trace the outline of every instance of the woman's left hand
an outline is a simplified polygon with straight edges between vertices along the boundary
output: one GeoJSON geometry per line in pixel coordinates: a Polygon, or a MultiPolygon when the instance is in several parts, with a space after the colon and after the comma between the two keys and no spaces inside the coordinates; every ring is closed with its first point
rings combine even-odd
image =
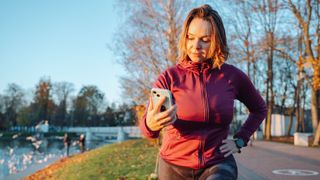
{"type": "Polygon", "coordinates": [[[227,157],[231,155],[231,154],[238,153],[239,149],[238,149],[234,140],[230,139],[225,139],[221,142],[224,144],[220,147],[220,150],[223,154],[224,152],[224,157],[227,157]]]}

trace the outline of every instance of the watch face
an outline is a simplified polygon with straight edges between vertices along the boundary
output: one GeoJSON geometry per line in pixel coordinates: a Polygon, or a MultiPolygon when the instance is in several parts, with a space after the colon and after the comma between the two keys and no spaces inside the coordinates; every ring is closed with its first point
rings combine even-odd
{"type": "Polygon", "coordinates": [[[237,139],[236,142],[237,146],[241,148],[242,147],[244,146],[244,141],[241,139],[237,139]]]}

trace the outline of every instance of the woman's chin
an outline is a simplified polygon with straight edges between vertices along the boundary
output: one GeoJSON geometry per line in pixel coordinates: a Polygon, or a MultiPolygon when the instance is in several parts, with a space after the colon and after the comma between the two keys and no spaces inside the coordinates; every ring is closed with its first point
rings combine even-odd
{"type": "Polygon", "coordinates": [[[201,62],[205,60],[204,58],[200,57],[194,57],[189,59],[191,59],[191,61],[196,62],[201,62]]]}

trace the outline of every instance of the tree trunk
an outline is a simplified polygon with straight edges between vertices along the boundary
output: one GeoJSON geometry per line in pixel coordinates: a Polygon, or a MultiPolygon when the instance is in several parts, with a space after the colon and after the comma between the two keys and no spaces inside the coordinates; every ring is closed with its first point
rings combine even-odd
{"type": "Polygon", "coordinates": [[[291,131],[293,120],[293,116],[294,108],[290,113],[290,119],[287,131],[286,135],[287,133],[287,136],[290,136],[291,135],[291,131]]]}
{"type": "MultiPolygon", "coordinates": [[[[319,111],[317,99],[317,91],[312,88],[311,89],[311,106],[312,120],[312,124],[314,129],[313,134],[314,132],[314,140],[313,144],[314,146],[319,145],[320,131],[319,115],[319,111]],[[318,128],[315,128],[316,127],[318,128]]],[[[318,91],[319,93],[319,90],[318,91]]]]}
{"type": "Polygon", "coordinates": [[[266,140],[271,140],[272,136],[271,138],[271,125],[272,121],[271,123],[272,119],[272,103],[269,102],[267,115],[266,128],[266,140]]]}
{"type": "Polygon", "coordinates": [[[269,78],[267,78],[267,82],[266,97],[266,101],[268,110],[266,119],[265,120],[265,124],[264,129],[265,135],[264,135],[267,140],[269,140],[271,135],[271,134],[270,130],[269,132],[271,125],[268,124],[271,124],[271,116],[268,115],[272,113],[269,112],[270,110],[269,106],[270,102],[269,97],[270,99],[269,92],[269,78]]]}
{"type": "Polygon", "coordinates": [[[300,94],[301,94],[302,78],[302,70],[300,67],[298,70],[298,79],[296,91],[295,98],[297,99],[295,100],[296,104],[295,112],[296,118],[296,123],[295,132],[300,132],[302,131],[301,120],[301,112],[300,114],[301,110],[301,101],[300,103],[301,99],[300,94]]]}
{"type": "Polygon", "coordinates": [[[315,146],[319,145],[320,133],[320,123],[318,123],[317,131],[316,132],[314,137],[316,137],[314,139],[313,146],[315,146]]]}
{"type": "Polygon", "coordinates": [[[255,86],[257,85],[256,77],[257,71],[257,66],[255,61],[253,61],[253,76],[252,80],[255,86]]]}
{"type": "Polygon", "coordinates": [[[301,128],[300,117],[300,111],[301,113],[300,109],[300,105],[297,104],[295,115],[296,117],[296,121],[295,132],[301,132],[301,128]]]}
{"type": "Polygon", "coordinates": [[[303,86],[304,91],[303,89],[302,104],[302,108],[299,110],[301,110],[300,113],[300,118],[301,118],[300,120],[301,124],[302,132],[305,132],[305,115],[304,117],[305,111],[305,106],[306,102],[305,104],[306,98],[306,88],[308,87],[303,86]]]}
{"type": "Polygon", "coordinates": [[[271,48],[270,46],[268,57],[268,65],[267,89],[267,104],[268,110],[267,115],[265,133],[266,131],[266,140],[271,140],[272,137],[271,132],[272,114],[273,106],[274,102],[273,83],[273,43],[273,32],[268,32],[268,38],[271,48]]]}
{"type": "Polygon", "coordinates": [[[250,61],[247,61],[247,73],[248,77],[252,80],[250,74],[250,61]]]}
{"type": "Polygon", "coordinates": [[[318,108],[317,95],[317,91],[315,91],[312,87],[311,90],[311,106],[312,122],[313,132],[315,133],[318,125],[319,119],[318,114],[318,110],[317,106],[318,108]]]}
{"type": "Polygon", "coordinates": [[[285,83],[284,92],[282,95],[281,105],[280,109],[281,108],[280,112],[281,110],[281,114],[283,114],[284,116],[285,112],[284,112],[286,100],[287,98],[286,99],[288,87],[288,83],[285,83]]]}

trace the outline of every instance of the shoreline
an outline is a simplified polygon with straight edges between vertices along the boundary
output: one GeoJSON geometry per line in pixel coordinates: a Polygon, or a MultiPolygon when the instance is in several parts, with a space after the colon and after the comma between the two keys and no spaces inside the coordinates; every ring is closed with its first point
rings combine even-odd
{"type": "Polygon", "coordinates": [[[50,159],[49,159],[45,162],[41,163],[37,163],[33,164],[24,170],[16,173],[15,174],[11,174],[8,176],[3,177],[3,179],[10,180],[24,179],[26,177],[37,172],[38,171],[45,168],[50,165],[62,159],[67,157],[54,157],[50,159]]]}

